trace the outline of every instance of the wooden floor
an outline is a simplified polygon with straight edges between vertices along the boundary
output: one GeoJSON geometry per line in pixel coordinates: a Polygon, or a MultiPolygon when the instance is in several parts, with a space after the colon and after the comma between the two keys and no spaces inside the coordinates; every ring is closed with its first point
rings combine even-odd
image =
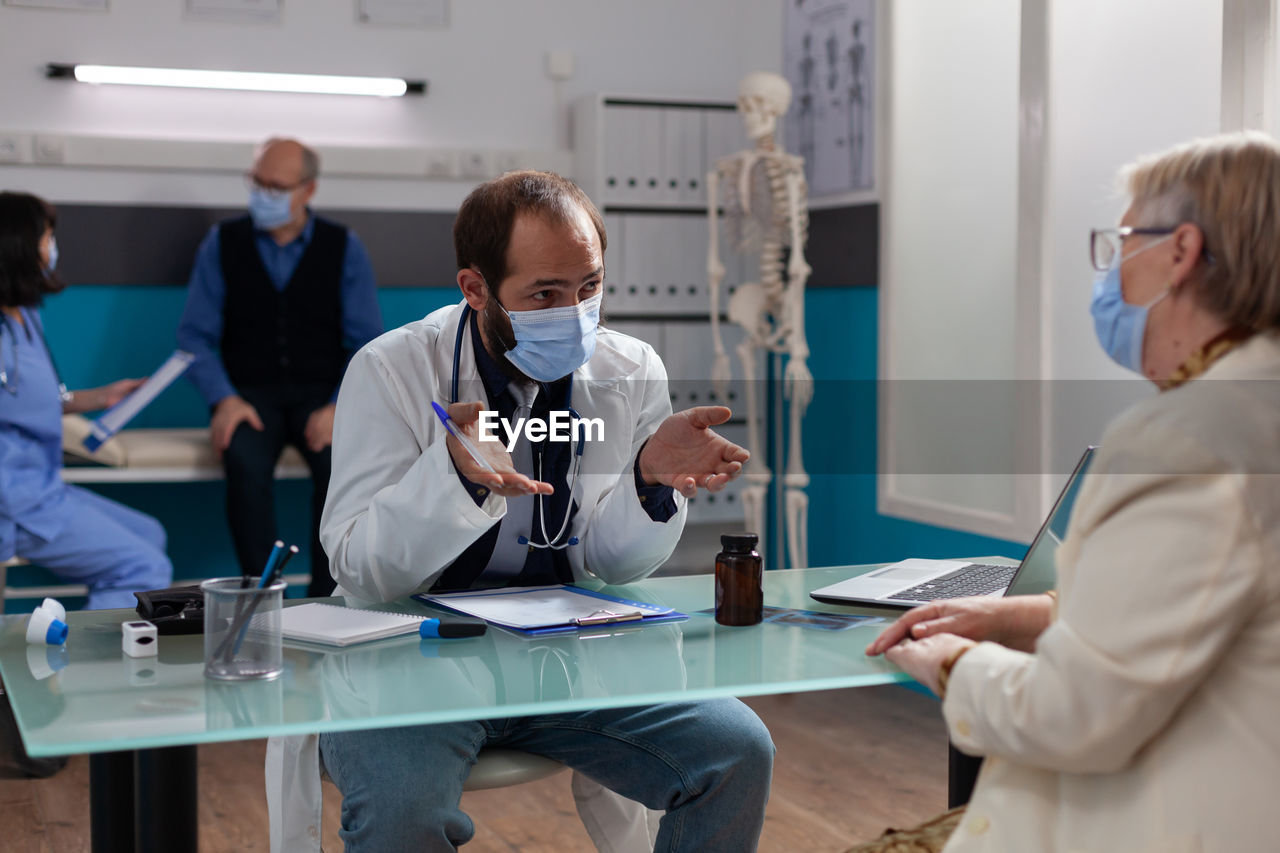
{"type": "MultiPolygon", "coordinates": [[[[760,851],[775,853],[838,851],[879,834],[886,827],[914,824],[945,809],[947,760],[946,737],[937,704],[933,699],[895,686],[754,698],[747,701],[766,722],[779,749],[760,851]]],[[[594,850],[574,811],[567,772],[534,784],[466,794],[462,803],[477,825],[475,840],[464,848],[469,853],[588,853],[594,850]]],[[[89,849],[87,758],[75,757],[61,773],[48,780],[17,779],[9,768],[0,768],[0,851],[20,853],[81,853],[89,849]]],[[[207,745],[200,749],[200,848],[203,853],[267,851],[267,820],[262,781],[264,741],[207,745]]],[[[331,853],[343,849],[337,835],[339,799],[335,787],[326,784],[324,847],[331,853]]]]}

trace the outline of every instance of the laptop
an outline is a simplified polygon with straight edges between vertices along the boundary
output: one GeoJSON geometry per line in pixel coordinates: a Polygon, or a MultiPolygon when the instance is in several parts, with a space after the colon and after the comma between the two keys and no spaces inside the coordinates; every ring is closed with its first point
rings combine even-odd
{"type": "Polygon", "coordinates": [[[1065,535],[1076,496],[1097,448],[1091,445],[1085,451],[1020,564],[1016,567],[985,564],[953,560],[909,559],[892,564],[875,571],[812,591],[810,596],[819,601],[838,604],[853,603],[908,608],[939,599],[978,595],[994,596],[1039,594],[1054,588],[1056,580],[1055,554],[1065,535]]]}

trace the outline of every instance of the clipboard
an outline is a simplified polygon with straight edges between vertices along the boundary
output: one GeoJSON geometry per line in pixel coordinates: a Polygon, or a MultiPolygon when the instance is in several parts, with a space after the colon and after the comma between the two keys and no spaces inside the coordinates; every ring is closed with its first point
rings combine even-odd
{"type": "Polygon", "coordinates": [[[83,445],[88,452],[93,453],[126,425],[164,390],[186,371],[195,359],[193,354],[181,350],[177,350],[135,390],[91,423],[90,434],[83,440],[83,445]]]}
{"type": "Polygon", "coordinates": [[[414,598],[436,606],[483,619],[487,622],[529,636],[543,636],[548,634],[574,632],[580,629],[622,624],[639,625],[687,619],[687,615],[668,607],[624,599],[570,585],[550,585],[436,594],[417,594],[414,598]]]}

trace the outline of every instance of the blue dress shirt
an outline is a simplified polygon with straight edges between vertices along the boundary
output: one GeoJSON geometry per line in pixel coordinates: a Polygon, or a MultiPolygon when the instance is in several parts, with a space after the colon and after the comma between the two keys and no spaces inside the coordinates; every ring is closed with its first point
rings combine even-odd
{"type": "MultiPolygon", "coordinates": [[[[221,267],[219,226],[215,225],[200,245],[188,287],[187,300],[177,333],[177,346],[196,355],[196,359],[186,374],[211,408],[224,398],[236,393],[218,354],[223,328],[223,310],[226,286],[221,267]]],[[[367,251],[354,232],[349,229],[341,282],[343,346],[350,356],[383,331],[374,275],[367,251]]],[[[265,270],[276,289],[283,292],[294,273],[314,233],[314,217],[309,215],[302,233],[294,240],[282,246],[277,244],[266,230],[255,229],[255,244],[265,270]]],[[[338,390],[335,386],[331,400],[336,400],[338,390]]]]}

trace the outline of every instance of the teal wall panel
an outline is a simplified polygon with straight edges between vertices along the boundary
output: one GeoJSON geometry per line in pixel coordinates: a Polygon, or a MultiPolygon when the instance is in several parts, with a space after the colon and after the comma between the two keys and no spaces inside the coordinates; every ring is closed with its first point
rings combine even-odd
{"type": "Polygon", "coordinates": [[[878,342],[878,288],[825,288],[806,292],[806,324],[811,355],[809,365],[815,380],[815,395],[805,418],[803,444],[806,468],[811,474],[809,540],[810,564],[833,565],[891,561],[907,557],[1004,556],[1021,558],[1026,545],[884,516],[877,511],[876,479],[877,429],[876,387],[878,342]]]}
{"type": "MultiPolygon", "coordinates": [[[[810,562],[816,566],[895,560],[906,556],[1023,555],[1025,545],[886,517],[876,512],[876,430],[877,288],[818,288],[807,293],[806,310],[816,394],[805,421],[804,455],[810,476],[810,562]]],[[[71,387],[90,387],[122,377],[146,375],[174,348],[174,334],[186,292],[174,286],[75,286],[49,299],[44,314],[47,333],[65,379],[71,387]]],[[[195,578],[237,573],[223,511],[224,489],[220,483],[112,485],[95,490],[159,517],[169,531],[169,552],[178,578],[195,578]]],[[[405,324],[457,299],[456,288],[384,288],[378,295],[387,328],[405,324]]],[[[205,407],[189,383],[180,380],[136,420],[135,426],[203,426],[208,423],[205,407]]],[[[307,542],[309,483],[295,481],[276,484],[280,532],[288,541],[307,542]]],[[[11,576],[20,583],[25,573],[16,569],[11,576]]],[[[305,553],[293,566],[306,566],[305,553]]]]}

